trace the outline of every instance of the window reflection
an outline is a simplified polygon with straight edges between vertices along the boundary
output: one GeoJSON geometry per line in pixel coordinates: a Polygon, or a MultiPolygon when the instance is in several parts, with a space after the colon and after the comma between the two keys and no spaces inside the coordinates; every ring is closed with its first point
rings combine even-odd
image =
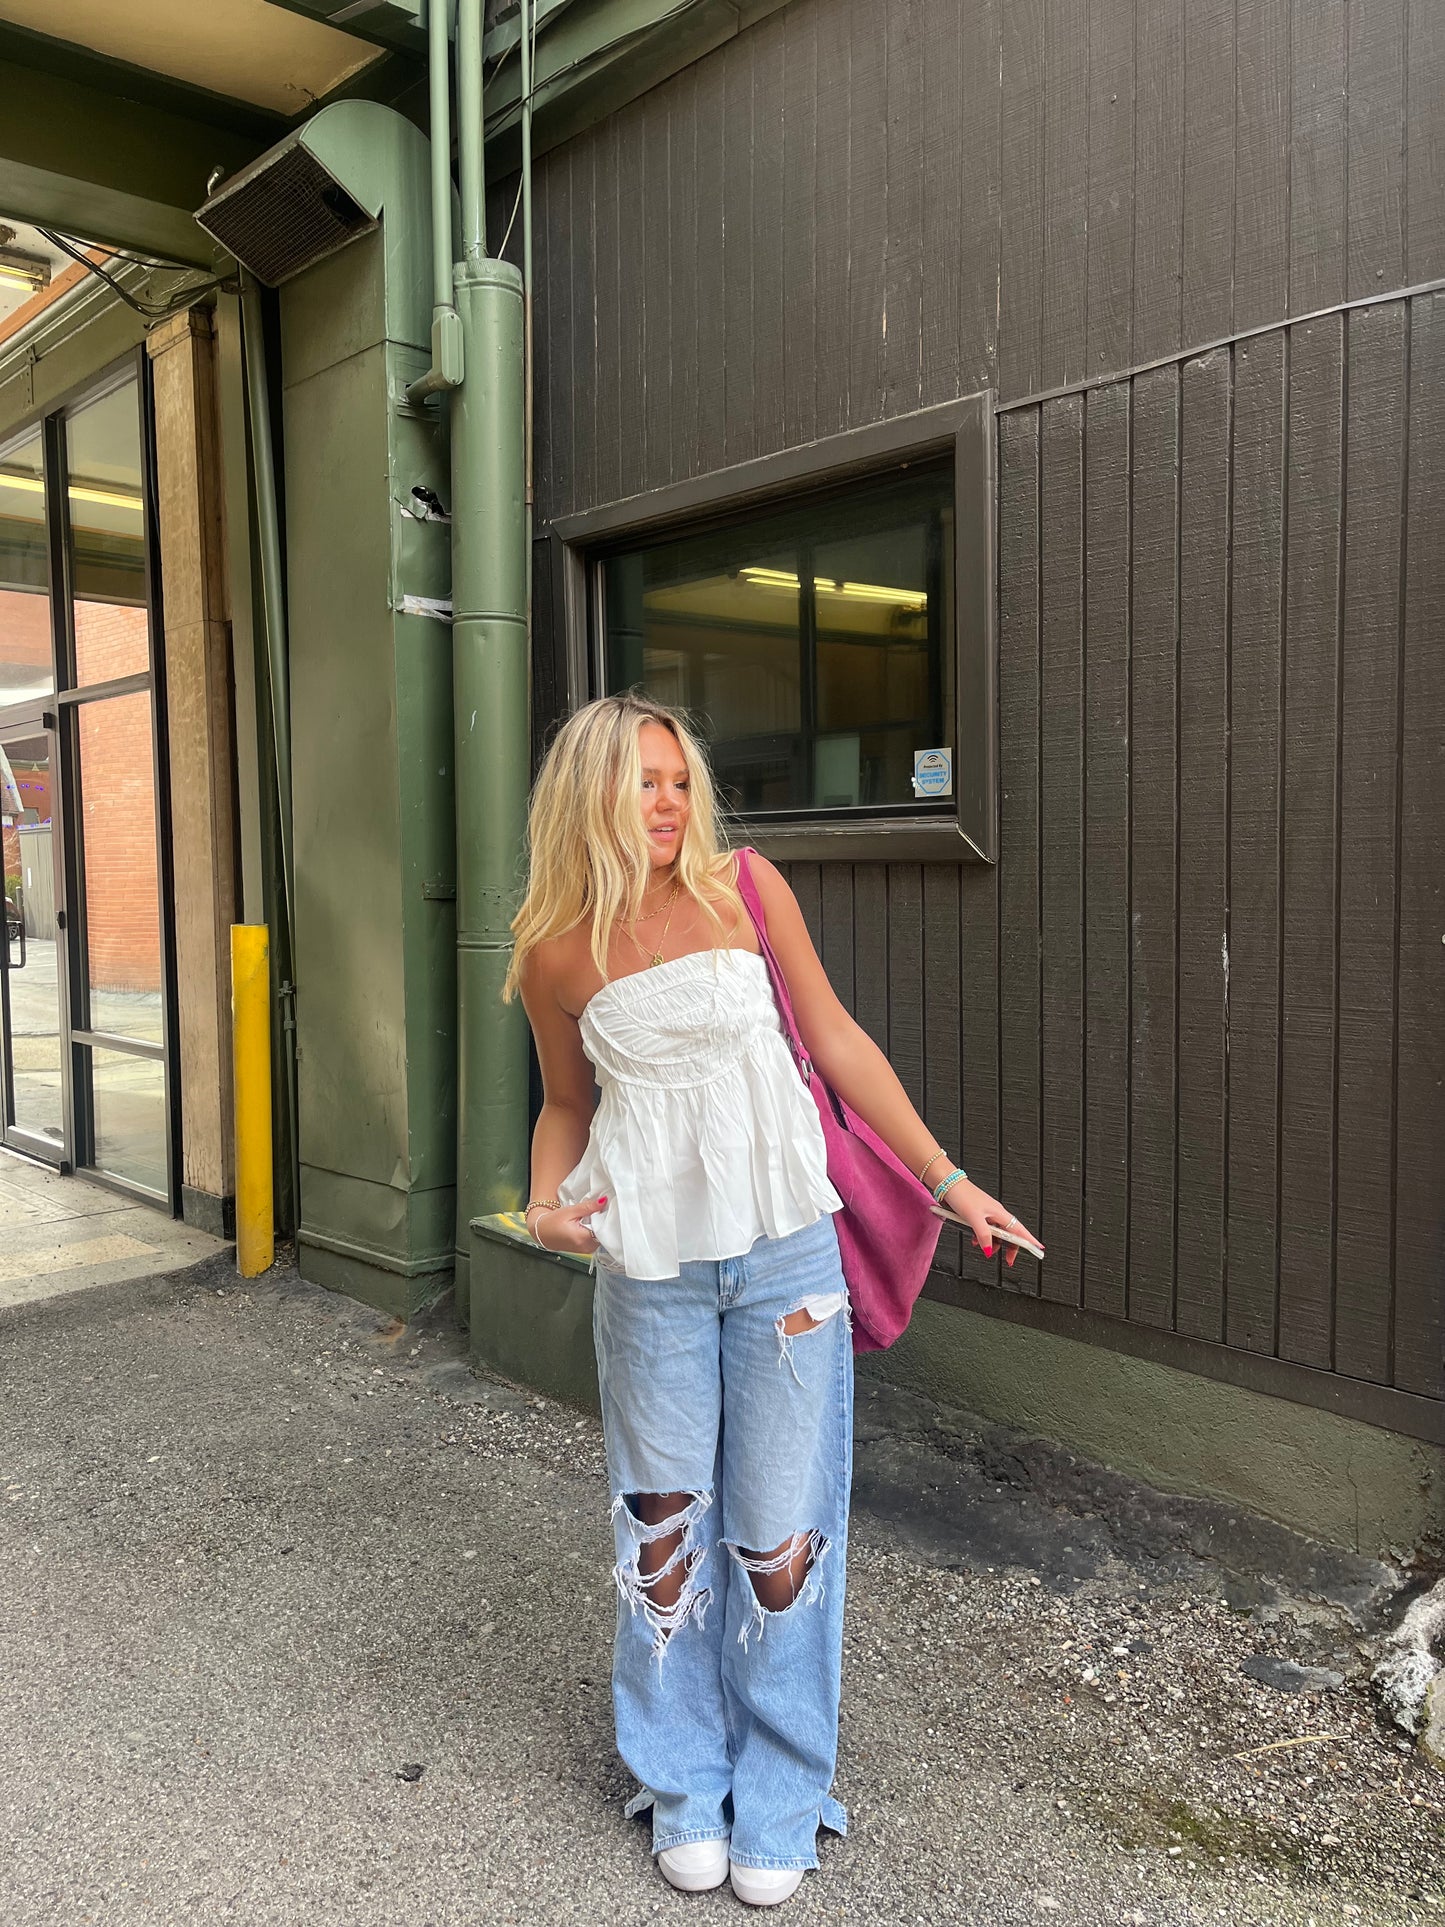
{"type": "Polygon", "coordinates": [[[942,467],[874,482],[731,526],[612,556],[604,564],[606,678],[610,689],[634,687],[691,712],[708,736],[720,784],[731,805],[749,812],[918,805],[912,787],[914,753],[952,741],[953,661],[951,609],[952,551],[952,475],[942,467]]]}
{"type": "Polygon", "coordinates": [[[77,684],[83,686],[141,672],[150,667],[141,448],[137,388],[129,382],[73,413],[66,425],[67,502],[72,556],[77,684]]]}
{"type": "Polygon", "coordinates": [[[49,592],[50,580],[42,442],[38,431],[0,454],[0,709],[51,694],[55,689],[49,592]]]}

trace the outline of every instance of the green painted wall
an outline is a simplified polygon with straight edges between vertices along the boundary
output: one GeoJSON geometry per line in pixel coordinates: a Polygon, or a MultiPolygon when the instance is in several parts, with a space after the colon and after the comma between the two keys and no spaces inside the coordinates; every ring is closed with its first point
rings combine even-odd
{"type": "Polygon", "coordinates": [[[921,1301],[901,1342],[890,1352],[860,1362],[891,1382],[1062,1445],[1170,1491],[1233,1501],[1322,1540],[1395,1562],[1445,1554],[1445,1451],[1354,1420],[975,1313],[921,1301]]]}

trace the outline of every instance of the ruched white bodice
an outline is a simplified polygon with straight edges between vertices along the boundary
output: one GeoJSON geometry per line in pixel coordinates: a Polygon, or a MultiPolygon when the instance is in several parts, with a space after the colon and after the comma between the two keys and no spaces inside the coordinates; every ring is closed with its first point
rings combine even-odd
{"type": "Polygon", "coordinates": [[[696,952],[608,982],[590,1000],[580,1018],[581,1039],[601,1092],[584,1156],[558,1189],[563,1204],[605,1194],[609,1203],[591,1220],[603,1261],[638,1279],[672,1279],[683,1261],[741,1256],[760,1236],[783,1237],[842,1205],[827,1175],[824,1140],[815,1107],[788,1050],[763,958],[737,948],[696,952]]]}

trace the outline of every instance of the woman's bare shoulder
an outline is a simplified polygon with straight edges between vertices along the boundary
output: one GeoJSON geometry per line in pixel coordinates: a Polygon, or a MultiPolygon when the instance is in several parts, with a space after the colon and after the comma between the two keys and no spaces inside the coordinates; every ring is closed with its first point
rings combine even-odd
{"type": "Polygon", "coordinates": [[[590,951],[590,931],[585,924],[538,942],[528,954],[523,973],[524,988],[549,998],[574,1017],[587,1002],[589,981],[598,976],[590,951]]]}

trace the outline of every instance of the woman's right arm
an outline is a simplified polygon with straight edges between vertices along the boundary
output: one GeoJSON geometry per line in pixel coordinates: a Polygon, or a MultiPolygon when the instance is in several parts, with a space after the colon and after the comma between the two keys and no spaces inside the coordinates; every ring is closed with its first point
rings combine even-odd
{"type": "MultiPolygon", "coordinates": [[[[561,1182],[580,1160],[587,1143],[593,1109],[593,1075],[581,1043],[579,1023],[559,1002],[555,975],[547,960],[534,951],[523,966],[520,983],[521,997],[536,1043],[545,1097],[532,1140],[530,1200],[555,1199],[561,1182]]],[[[592,1199],[552,1210],[531,1211],[526,1215],[530,1232],[543,1248],[590,1255],[598,1244],[584,1223],[606,1200],[592,1199]]]]}

